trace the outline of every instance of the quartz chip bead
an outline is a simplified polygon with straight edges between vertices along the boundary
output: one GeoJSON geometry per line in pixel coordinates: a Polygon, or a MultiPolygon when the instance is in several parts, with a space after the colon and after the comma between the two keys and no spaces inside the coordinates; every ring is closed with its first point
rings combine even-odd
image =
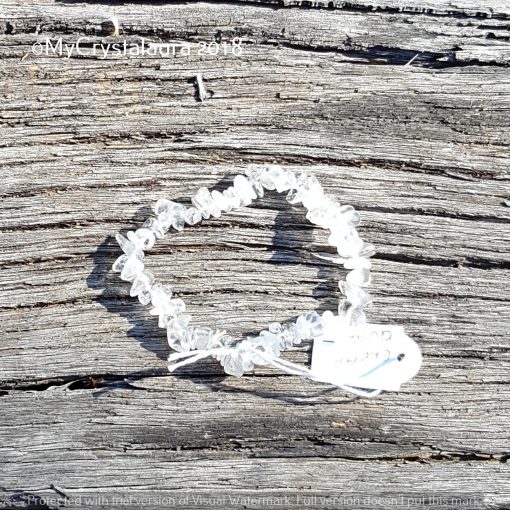
{"type": "Polygon", "coordinates": [[[268,331],[274,334],[278,334],[282,332],[283,331],[283,327],[281,323],[275,322],[268,324],[268,331]]]}
{"type": "Polygon", "coordinates": [[[345,258],[350,258],[358,256],[363,245],[363,243],[358,233],[354,227],[344,227],[332,231],[332,232],[328,239],[328,243],[336,247],[339,255],[345,258]]]}
{"type": "Polygon", "coordinates": [[[337,215],[338,208],[338,204],[328,197],[324,197],[320,204],[315,207],[307,211],[306,217],[310,222],[315,224],[323,228],[331,228],[334,226],[337,215]]]}
{"type": "Polygon", "coordinates": [[[186,223],[190,225],[194,225],[200,222],[202,218],[202,216],[198,210],[194,207],[191,207],[187,208],[184,214],[184,219],[186,223]]]}
{"type": "Polygon", "coordinates": [[[156,203],[154,207],[155,214],[158,216],[158,221],[165,231],[169,229],[172,225],[173,219],[173,213],[175,209],[179,204],[173,201],[164,198],[160,198],[156,203]]]}
{"type": "Polygon", "coordinates": [[[322,320],[317,312],[311,312],[307,314],[299,316],[296,322],[296,332],[299,342],[295,341],[295,343],[300,343],[301,340],[306,340],[314,338],[322,334],[323,330],[322,320]]]}
{"type": "MultiPolygon", "coordinates": [[[[210,344],[211,348],[220,347],[225,347],[230,348],[236,346],[236,340],[232,336],[228,335],[223,332],[216,331],[213,335],[212,339],[210,344]]],[[[218,356],[216,359],[220,359],[218,356]]]]}
{"type": "Polygon", "coordinates": [[[212,197],[208,189],[204,187],[201,187],[192,199],[192,203],[198,210],[204,219],[209,219],[211,215],[217,218],[221,216],[221,210],[212,197]]]}
{"type": "Polygon", "coordinates": [[[341,291],[345,296],[348,302],[352,304],[356,308],[366,308],[370,306],[372,302],[372,298],[370,296],[367,291],[360,287],[352,284],[348,282],[340,281],[339,283],[339,287],[341,291]]]}
{"type": "Polygon", "coordinates": [[[261,365],[265,365],[269,362],[265,357],[275,358],[279,357],[281,350],[281,344],[279,335],[266,330],[262,330],[258,336],[254,337],[249,337],[239,345],[239,349],[242,355],[242,360],[244,360],[243,369],[246,370],[250,370],[253,368],[253,364],[261,365]]]}
{"type": "Polygon", "coordinates": [[[279,343],[277,335],[272,334],[276,339],[276,341],[267,341],[268,339],[265,334],[270,332],[267,332],[262,331],[257,337],[249,337],[243,342],[246,342],[245,348],[247,348],[250,352],[250,358],[252,362],[258,365],[266,365],[268,362],[264,355],[273,356],[275,352],[279,352],[279,343]]]}
{"type": "Polygon", "coordinates": [[[117,258],[115,262],[113,263],[112,268],[113,271],[121,273],[121,278],[125,281],[132,281],[136,278],[137,274],[143,270],[144,266],[140,256],[143,257],[143,252],[139,253],[135,252],[129,255],[124,254],[117,258]]]}
{"type": "Polygon", "coordinates": [[[253,357],[253,353],[246,342],[241,342],[237,349],[239,353],[241,360],[241,368],[243,372],[253,370],[254,366],[253,357]]]}
{"type": "Polygon", "coordinates": [[[305,208],[312,209],[320,205],[324,197],[324,191],[315,176],[309,176],[305,173],[302,173],[297,179],[290,192],[287,196],[287,200],[292,204],[297,204],[302,202],[305,208]]]}
{"type": "Polygon", "coordinates": [[[265,351],[269,354],[274,357],[278,357],[281,353],[280,342],[278,335],[267,330],[262,330],[259,335],[260,340],[264,343],[265,351]]]}
{"type": "Polygon", "coordinates": [[[154,212],[155,210],[156,215],[165,214],[171,212],[177,205],[177,203],[173,201],[164,198],[160,198],[156,203],[154,207],[154,212]]]}
{"type": "Polygon", "coordinates": [[[253,200],[257,198],[255,191],[246,177],[242,175],[238,175],[234,178],[233,185],[234,189],[236,193],[240,200],[242,206],[247,206],[251,204],[253,200]]]}
{"type": "Polygon", "coordinates": [[[134,232],[128,232],[127,237],[126,237],[121,234],[116,234],[115,238],[124,253],[129,256],[130,255],[135,254],[139,256],[139,259],[143,257],[143,245],[142,241],[135,236],[134,232]]]}
{"type": "Polygon", "coordinates": [[[185,220],[186,208],[182,205],[176,212],[175,210],[174,217],[172,223],[172,225],[176,231],[181,231],[184,229],[185,225],[185,220]]]}
{"type": "Polygon", "coordinates": [[[294,174],[283,169],[278,165],[269,165],[266,171],[260,175],[258,179],[264,188],[271,190],[275,190],[279,193],[290,190],[295,184],[294,174]]]}
{"type": "Polygon", "coordinates": [[[187,328],[179,330],[176,330],[170,327],[167,331],[167,338],[169,346],[174,350],[178,352],[182,352],[191,350],[190,337],[190,332],[187,328]]]}
{"type": "Polygon", "coordinates": [[[258,198],[262,198],[264,195],[264,189],[262,185],[259,181],[255,180],[249,179],[249,182],[253,189],[257,197],[258,198]]]}
{"type": "Polygon", "coordinates": [[[162,224],[155,218],[148,218],[142,225],[142,227],[146,228],[152,231],[154,234],[156,238],[161,239],[163,238],[165,234],[165,230],[162,224]]]}
{"type": "Polygon", "coordinates": [[[245,170],[245,176],[250,180],[259,180],[262,175],[266,172],[267,168],[267,166],[263,165],[251,164],[253,165],[248,165],[248,166],[245,170]]]}
{"type": "Polygon", "coordinates": [[[238,195],[234,187],[228,187],[223,193],[223,194],[225,198],[228,202],[231,209],[233,209],[237,208],[241,206],[241,200],[238,195]]]}
{"type": "Polygon", "coordinates": [[[249,165],[247,169],[245,170],[245,174],[247,178],[255,192],[258,198],[262,198],[264,195],[264,188],[261,183],[260,178],[266,171],[266,167],[261,165],[249,165]]]}
{"type": "Polygon", "coordinates": [[[338,317],[342,319],[346,324],[353,326],[357,326],[362,325],[366,323],[366,316],[362,308],[354,306],[346,300],[344,300],[339,303],[338,312],[338,317]]]}
{"type": "Polygon", "coordinates": [[[181,315],[177,316],[169,321],[167,327],[167,338],[170,347],[179,352],[192,350],[193,347],[192,342],[193,331],[188,326],[192,316],[185,314],[181,315]]]}
{"type": "Polygon", "coordinates": [[[302,200],[303,206],[307,209],[312,209],[320,205],[324,199],[324,192],[322,187],[315,176],[311,176],[307,179],[303,188],[302,195],[302,200]]]}
{"type": "Polygon", "coordinates": [[[121,272],[120,277],[122,280],[131,282],[135,280],[138,275],[143,271],[144,265],[142,261],[134,254],[129,257],[125,263],[121,272]]]}
{"type": "Polygon", "coordinates": [[[345,269],[359,269],[357,268],[366,269],[370,269],[372,264],[371,263],[371,262],[368,258],[359,256],[360,257],[355,257],[349,258],[344,261],[343,265],[345,269]]]}
{"type": "Polygon", "coordinates": [[[366,317],[365,313],[362,308],[354,308],[351,313],[350,320],[350,325],[353,326],[360,326],[366,324],[366,317]]]}
{"type": "Polygon", "coordinates": [[[268,324],[268,331],[278,336],[279,342],[279,348],[281,351],[292,346],[295,342],[297,337],[296,328],[296,324],[287,324],[283,325],[277,322],[268,324]]]}
{"type": "Polygon", "coordinates": [[[134,280],[130,290],[130,296],[135,297],[137,296],[141,304],[146,305],[150,303],[152,295],[151,294],[151,288],[153,284],[154,280],[154,276],[151,272],[147,271],[143,271],[138,273],[134,280]]]}
{"type": "Polygon", "coordinates": [[[172,312],[173,308],[171,304],[171,297],[172,293],[170,289],[164,287],[158,283],[151,286],[151,302],[153,307],[150,311],[150,315],[158,315],[158,324],[160,328],[166,327],[168,323],[174,315],[172,312]]]}
{"type": "Polygon", "coordinates": [[[215,202],[222,212],[230,212],[232,209],[232,203],[225,197],[223,193],[222,193],[217,190],[213,190],[211,193],[211,197],[215,202]]]}
{"type": "Polygon", "coordinates": [[[162,285],[161,283],[154,283],[151,288],[151,302],[154,307],[157,307],[167,302],[171,299],[172,293],[171,289],[162,285]]]}
{"type": "Polygon", "coordinates": [[[167,229],[171,226],[178,231],[183,230],[185,223],[185,219],[186,207],[182,204],[165,199],[160,199],[156,204],[155,211],[158,216],[158,220],[164,229],[167,229]]]}
{"type": "Polygon", "coordinates": [[[169,301],[169,303],[168,310],[171,315],[176,316],[177,316],[184,313],[186,309],[186,306],[183,300],[179,298],[174,298],[169,301]]]}
{"type": "Polygon", "coordinates": [[[353,206],[349,205],[343,205],[339,207],[338,214],[339,214],[338,219],[339,221],[347,224],[353,227],[357,227],[360,223],[360,216],[359,212],[355,210],[353,206]]]}
{"type": "Polygon", "coordinates": [[[150,229],[142,227],[138,229],[134,232],[131,231],[127,233],[127,237],[132,243],[136,245],[143,251],[150,249],[154,246],[155,242],[155,235],[150,229]]]}
{"type": "Polygon", "coordinates": [[[364,268],[356,268],[349,272],[346,277],[346,282],[354,286],[365,287],[369,286],[371,282],[371,275],[369,270],[364,268]]]}
{"type": "Polygon", "coordinates": [[[360,250],[359,255],[361,257],[366,257],[364,258],[372,257],[376,252],[375,248],[373,244],[363,242],[363,244],[360,250]]]}
{"type": "Polygon", "coordinates": [[[280,346],[281,350],[288,348],[295,344],[297,341],[297,335],[296,324],[292,323],[293,324],[287,324],[282,327],[282,331],[279,335],[280,341],[280,346]]]}
{"type": "Polygon", "coordinates": [[[235,349],[230,353],[224,356],[220,361],[220,362],[224,369],[225,373],[230,375],[239,377],[244,374],[243,365],[243,358],[241,354],[238,349],[235,349]]]}
{"type": "Polygon", "coordinates": [[[322,320],[320,316],[317,312],[313,311],[308,313],[304,315],[304,319],[308,325],[310,333],[311,338],[315,338],[323,333],[323,329],[322,320]]]}
{"type": "Polygon", "coordinates": [[[194,348],[201,350],[205,350],[213,348],[214,336],[214,332],[211,328],[205,327],[196,327],[193,331],[193,342],[194,348]]]}
{"type": "Polygon", "coordinates": [[[125,264],[129,258],[129,256],[125,254],[122,255],[116,259],[112,266],[112,270],[115,272],[121,272],[123,269],[125,264]]]}

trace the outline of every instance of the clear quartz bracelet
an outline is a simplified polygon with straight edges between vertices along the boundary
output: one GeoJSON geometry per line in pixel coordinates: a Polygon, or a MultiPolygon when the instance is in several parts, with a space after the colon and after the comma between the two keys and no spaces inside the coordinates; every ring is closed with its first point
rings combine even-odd
{"type": "MultiPolygon", "coordinates": [[[[156,217],[150,218],[136,231],[129,231],[126,236],[117,233],[116,238],[124,254],[113,263],[113,270],[120,273],[121,279],[131,283],[130,295],[137,298],[144,305],[153,305],[149,313],[158,317],[160,327],[166,329],[169,346],[176,352],[169,356],[169,371],[210,356],[219,361],[227,374],[239,376],[259,365],[270,365],[287,373],[333,384],[350,392],[363,396],[373,396],[379,394],[385,385],[378,388],[358,376],[351,378],[352,382],[325,376],[312,369],[282,359],[280,355],[283,350],[306,341],[322,339],[330,344],[339,331],[364,331],[366,320],[365,311],[372,301],[367,289],[371,282],[371,257],[375,252],[373,245],[365,243],[360,237],[356,228],[360,222],[360,214],[351,205],[341,205],[326,195],[315,176],[302,173],[298,175],[277,165],[250,165],[244,175],[235,176],[232,186],[222,192],[201,187],[191,200],[191,207],[165,199],[158,200],[154,208],[156,217]],[[275,190],[279,193],[287,192],[287,201],[294,205],[301,203],[307,210],[306,218],[312,223],[331,231],[327,242],[336,248],[338,256],[322,256],[328,261],[343,265],[348,271],[345,281],[341,280],[338,285],[344,297],[339,303],[337,316],[328,310],[321,315],[314,311],[300,315],[294,323],[272,323],[257,335],[237,341],[224,331],[192,326],[190,316],[182,299],[173,297],[170,289],[155,281],[153,274],[145,269],[144,254],[154,246],[156,239],[161,239],[170,228],[180,231],[187,225],[195,225],[203,219],[215,218],[236,208],[250,205],[255,199],[263,197],[265,190],[275,190]]],[[[401,361],[405,354],[391,357],[389,346],[383,351],[372,343],[366,349],[366,358],[374,358],[367,373],[373,378],[373,372],[396,360],[401,361]],[[388,353],[384,358],[379,356],[380,352],[388,353]]],[[[401,332],[395,337],[408,340],[407,346],[397,342],[397,350],[409,348],[409,343],[414,344],[410,352],[421,360],[416,344],[401,332]]],[[[415,360],[402,379],[407,380],[417,372],[419,365],[415,360]]],[[[389,329],[382,331],[382,339],[389,329]]],[[[372,338],[374,331],[368,332],[372,338]]],[[[386,379],[392,375],[385,374],[386,379]]]]}

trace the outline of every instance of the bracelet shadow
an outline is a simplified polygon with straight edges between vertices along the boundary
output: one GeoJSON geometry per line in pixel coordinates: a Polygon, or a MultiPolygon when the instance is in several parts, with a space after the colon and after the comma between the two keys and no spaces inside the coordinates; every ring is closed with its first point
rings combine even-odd
{"type": "MultiPolygon", "coordinates": [[[[157,320],[148,314],[147,309],[140,304],[137,299],[129,296],[129,286],[119,278],[118,274],[114,273],[111,268],[113,263],[121,254],[119,246],[113,234],[106,237],[103,241],[89,257],[95,265],[86,280],[88,288],[101,292],[94,300],[110,313],[126,319],[132,327],[127,331],[127,336],[136,340],[142,348],[153,353],[160,359],[168,358],[169,349],[164,332],[157,325],[157,320]]],[[[125,377],[138,377],[158,375],[163,375],[167,373],[166,368],[154,368],[130,373],[125,377]]],[[[150,209],[147,205],[137,211],[131,219],[133,226],[142,223],[150,214],[150,209]]]]}
{"type": "MultiPolygon", "coordinates": [[[[256,207],[264,207],[278,210],[273,227],[273,235],[269,249],[273,252],[268,263],[289,271],[304,265],[313,265],[316,269],[316,285],[312,288],[310,297],[316,302],[315,310],[319,313],[336,308],[335,296],[337,293],[338,267],[313,257],[312,252],[315,239],[313,226],[306,220],[304,210],[290,206],[286,201],[272,197],[270,192],[269,196],[257,201],[256,207]]],[[[94,263],[93,269],[87,278],[87,286],[91,289],[102,291],[95,300],[109,312],[127,320],[133,326],[127,331],[127,336],[136,340],[142,348],[153,353],[161,360],[166,360],[172,351],[168,345],[165,332],[158,326],[156,317],[149,315],[147,308],[126,292],[129,287],[110,267],[120,254],[119,247],[113,235],[109,235],[90,256],[94,263]]],[[[218,391],[229,391],[254,393],[261,398],[275,399],[294,404],[313,404],[305,401],[339,390],[334,387],[328,387],[316,392],[293,393],[263,390],[261,377],[261,389],[235,388],[222,382],[229,379],[225,374],[211,373],[211,364],[202,360],[194,365],[195,369],[190,373],[189,369],[180,373],[176,372],[171,375],[185,379],[198,378],[201,384],[205,384],[218,391]]],[[[124,379],[130,379],[166,375],[170,374],[166,368],[155,368],[126,374],[124,379]]],[[[143,206],[135,213],[129,222],[135,228],[153,214],[150,206],[143,206]]],[[[222,191],[231,185],[231,178],[224,177],[214,188],[222,191]]],[[[306,347],[307,365],[311,363],[311,342],[298,348],[301,352],[306,347]]],[[[295,316],[274,319],[284,322],[295,321],[300,314],[312,310],[300,310],[295,316]]],[[[349,403],[359,397],[340,399],[336,403],[349,403]]],[[[108,386],[95,393],[97,396],[110,390],[108,386]]],[[[185,198],[177,197],[175,201],[186,202],[185,198]]],[[[278,300],[278,292],[269,299],[278,300]]],[[[247,334],[258,334],[258,330],[247,334]]]]}

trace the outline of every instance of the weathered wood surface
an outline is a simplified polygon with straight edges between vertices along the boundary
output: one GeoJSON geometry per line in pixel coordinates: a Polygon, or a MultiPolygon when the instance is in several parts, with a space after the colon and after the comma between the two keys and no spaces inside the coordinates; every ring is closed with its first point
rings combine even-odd
{"type": "MultiPolygon", "coordinates": [[[[510,503],[508,418],[509,414],[510,155],[510,3],[501,1],[428,1],[276,2],[125,4],[1,0],[0,5],[0,163],[3,177],[0,187],[0,315],[0,507],[257,508],[372,508],[419,507],[506,508],[510,503]],[[243,379],[224,377],[217,365],[206,361],[169,377],[165,360],[169,353],[164,334],[109,268],[118,253],[113,234],[141,223],[159,196],[184,199],[201,185],[224,187],[247,163],[271,160],[317,174],[329,192],[363,212],[363,236],[376,244],[372,321],[402,324],[420,344],[425,357],[422,372],[398,394],[388,393],[373,401],[355,399],[327,387],[262,369],[243,379]],[[120,19],[121,39],[188,42],[244,40],[243,55],[171,59],[141,58],[70,58],[33,56],[30,45],[47,37],[72,42],[82,34],[94,41],[112,42],[106,21],[114,14],[120,19]],[[202,72],[209,97],[197,102],[193,76],[202,72]]],[[[308,309],[334,309],[341,270],[311,256],[324,248],[323,235],[309,226],[301,213],[268,196],[259,205],[198,226],[160,242],[147,261],[158,277],[171,283],[199,323],[221,326],[239,335],[260,330],[273,320],[287,320],[308,309]]],[[[312,348],[305,346],[288,353],[288,359],[307,363],[312,348]]]]}

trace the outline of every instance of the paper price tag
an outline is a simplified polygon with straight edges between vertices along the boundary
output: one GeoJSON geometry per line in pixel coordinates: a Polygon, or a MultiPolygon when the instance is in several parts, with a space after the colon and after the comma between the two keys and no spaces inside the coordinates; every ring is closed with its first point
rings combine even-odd
{"type": "Polygon", "coordinates": [[[325,324],[324,334],[314,340],[311,369],[322,381],[368,389],[376,389],[392,391],[398,391],[401,384],[415,376],[420,369],[422,357],[419,347],[411,338],[406,335],[402,327],[396,326],[369,324],[361,326],[345,326],[338,317],[333,317],[325,324]]]}

